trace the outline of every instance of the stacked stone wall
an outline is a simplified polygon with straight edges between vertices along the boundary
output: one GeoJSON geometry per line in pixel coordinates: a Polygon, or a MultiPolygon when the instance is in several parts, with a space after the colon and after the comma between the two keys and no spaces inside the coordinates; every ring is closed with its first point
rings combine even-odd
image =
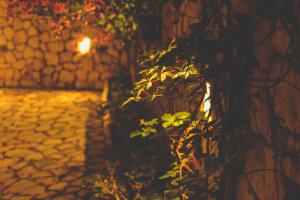
{"type": "Polygon", "coordinates": [[[180,7],[181,8],[176,8],[174,7],[172,2],[171,1],[167,3],[163,6],[162,14],[163,24],[163,34],[162,32],[163,37],[163,41],[166,43],[173,39],[174,37],[176,38],[188,35],[190,32],[189,26],[192,24],[199,22],[199,16],[201,11],[202,5],[201,1],[197,0],[198,1],[185,0],[180,7]]]}
{"type": "MultiPolygon", "coordinates": [[[[253,70],[251,85],[249,89],[251,93],[250,104],[250,109],[245,111],[250,112],[250,123],[253,134],[255,138],[262,138],[260,142],[254,141],[249,150],[244,156],[244,174],[238,177],[233,193],[227,194],[230,197],[223,199],[232,199],[231,196],[235,199],[242,200],[259,199],[263,200],[276,199],[299,199],[300,175],[299,161],[300,143],[299,137],[300,133],[300,108],[299,103],[300,95],[299,91],[300,83],[300,77],[294,66],[290,66],[289,61],[280,62],[274,59],[274,55],[285,56],[292,41],[280,22],[279,21],[274,33],[271,20],[264,20],[259,23],[253,35],[254,44],[259,44],[253,51],[256,63],[253,70]],[[273,29],[272,37],[269,36],[273,29]]],[[[195,1],[189,0],[185,0],[180,8],[176,9],[171,2],[165,5],[163,9],[164,40],[166,43],[175,37],[183,36],[189,32],[188,28],[191,23],[195,22],[197,16],[201,10],[201,4],[202,0],[195,1]]],[[[245,1],[232,0],[232,5],[235,12],[246,15],[252,10],[252,5],[254,1],[245,2],[245,1]]],[[[161,113],[168,112],[168,100],[157,103],[155,113],[161,113]]],[[[176,106],[178,110],[183,110],[188,107],[184,102],[177,102],[176,106]]]]}
{"type": "Polygon", "coordinates": [[[67,29],[63,30],[59,36],[53,35],[53,31],[46,25],[39,22],[32,16],[21,14],[17,17],[10,20],[6,14],[7,7],[4,0],[0,0],[0,87],[42,88],[83,89],[101,89],[106,78],[117,75],[121,69],[126,70],[127,64],[127,57],[126,53],[122,48],[118,41],[111,42],[106,51],[99,53],[91,53],[84,55],[79,55],[76,48],[76,43],[78,39],[72,30],[67,29]]]}

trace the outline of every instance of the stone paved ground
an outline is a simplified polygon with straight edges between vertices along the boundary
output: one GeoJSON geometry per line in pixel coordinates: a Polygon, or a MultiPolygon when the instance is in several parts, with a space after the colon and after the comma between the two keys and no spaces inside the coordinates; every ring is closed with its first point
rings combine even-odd
{"type": "Polygon", "coordinates": [[[14,90],[0,90],[0,200],[32,200],[36,199],[59,200],[64,200],[87,199],[85,195],[85,189],[81,187],[81,183],[85,176],[90,170],[95,169],[101,165],[100,152],[101,150],[109,140],[105,136],[100,133],[101,121],[96,111],[100,101],[100,93],[86,92],[46,91],[14,90]]]}

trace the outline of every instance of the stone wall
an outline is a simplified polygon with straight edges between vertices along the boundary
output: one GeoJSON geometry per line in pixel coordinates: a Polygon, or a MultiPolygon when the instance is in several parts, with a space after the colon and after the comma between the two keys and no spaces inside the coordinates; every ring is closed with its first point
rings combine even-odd
{"type": "Polygon", "coordinates": [[[76,47],[76,42],[75,35],[72,31],[67,29],[63,30],[60,36],[54,36],[52,31],[47,26],[40,23],[36,19],[31,16],[23,14],[9,21],[6,15],[6,6],[4,0],[0,0],[0,87],[46,88],[81,89],[101,89],[105,79],[118,74],[120,70],[126,70],[127,64],[127,56],[126,52],[122,50],[122,46],[116,41],[109,45],[106,51],[99,53],[90,53],[86,55],[78,55],[76,47]]]}
{"type": "Polygon", "coordinates": [[[175,37],[181,37],[186,35],[190,33],[190,31],[189,27],[191,24],[199,22],[198,16],[199,16],[202,6],[201,1],[197,0],[198,1],[185,0],[182,4],[179,9],[178,9],[174,7],[172,2],[171,1],[167,3],[163,6],[162,14],[163,24],[163,28],[162,30],[163,40],[165,43],[170,41],[171,40],[175,37]]]}
{"type": "MultiPolygon", "coordinates": [[[[284,58],[286,53],[290,47],[291,38],[280,21],[275,22],[267,19],[261,21],[258,25],[253,37],[254,44],[259,44],[254,50],[254,55],[256,62],[252,76],[252,81],[250,90],[251,94],[250,115],[250,123],[253,134],[259,140],[252,142],[251,147],[245,155],[245,167],[244,171],[245,175],[238,178],[236,193],[236,199],[260,199],[262,200],[275,199],[293,200],[300,199],[300,170],[299,166],[300,156],[300,107],[299,103],[300,97],[300,75],[295,66],[290,62],[290,58],[284,58]],[[274,28],[271,25],[277,23],[274,33],[266,40],[274,28]],[[284,59],[277,59],[282,56],[284,59]]],[[[235,8],[243,14],[247,14],[247,11],[252,9],[247,5],[236,3],[235,8]]]]}
{"type": "MultiPolygon", "coordinates": [[[[227,198],[223,199],[253,200],[251,199],[270,200],[289,199],[293,200],[300,199],[300,170],[299,166],[300,154],[300,95],[299,91],[300,85],[300,76],[294,66],[290,66],[288,61],[280,62],[274,59],[275,55],[283,56],[290,46],[291,39],[288,34],[284,29],[282,24],[278,22],[275,33],[267,40],[265,40],[272,30],[272,21],[264,20],[259,23],[257,28],[253,34],[254,43],[258,44],[265,41],[254,49],[254,54],[256,62],[252,76],[252,84],[254,87],[249,88],[251,93],[250,104],[250,108],[241,112],[249,112],[250,118],[250,126],[252,133],[260,141],[254,141],[249,149],[245,154],[243,159],[245,166],[243,174],[237,178],[236,182],[227,198]],[[282,78],[279,82],[273,81],[282,78]]],[[[194,19],[187,16],[194,16],[198,14],[201,9],[201,0],[195,1],[185,0],[179,11],[170,4],[165,5],[163,12],[165,43],[174,37],[179,37],[188,33],[188,25],[194,22],[194,19]]],[[[232,0],[233,7],[237,13],[246,15],[250,12],[253,1],[246,3],[244,1],[232,0]]],[[[157,113],[161,113],[167,110],[168,106],[167,100],[164,102],[159,102],[156,107],[157,113]]],[[[178,103],[179,106],[185,107],[184,103],[178,103]]]]}

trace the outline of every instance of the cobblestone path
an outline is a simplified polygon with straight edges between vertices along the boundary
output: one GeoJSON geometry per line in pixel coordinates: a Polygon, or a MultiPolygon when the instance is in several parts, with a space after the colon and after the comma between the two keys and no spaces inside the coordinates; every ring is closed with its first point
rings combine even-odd
{"type": "Polygon", "coordinates": [[[101,161],[99,157],[99,153],[108,140],[100,131],[101,121],[96,111],[100,101],[100,94],[91,92],[41,91],[19,90],[0,90],[0,200],[32,200],[36,199],[59,200],[67,200],[88,199],[85,195],[85,190],[81,185],[82,181],[89,170],[95,169],[101,165],[101,161]]]}

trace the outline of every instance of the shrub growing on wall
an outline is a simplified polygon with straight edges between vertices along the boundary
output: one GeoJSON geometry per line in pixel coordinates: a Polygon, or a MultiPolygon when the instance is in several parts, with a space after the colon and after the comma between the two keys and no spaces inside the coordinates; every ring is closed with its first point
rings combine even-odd
{"type": "Polygon", "coordinates": [[[131,41],[134,37],[137,29],[137,25],[134,17],[137,15],[139,5],[136,0],[128,0],[124,1],[116,0],[111,1],[99,0],[73,0],[69,1],[63,0],[36,0],[30,1],[11,0],[7,1],[9,8],[8,10],[11,17],[19,13],[24,13],[37,15],[41,21],[49,24],[58,33],[65,27],[72,27],[73,30],[78,31],[79,34],[83,34],[93,36],[98,44],[104,44],[116,34],[125,42],[131,41]]]}

